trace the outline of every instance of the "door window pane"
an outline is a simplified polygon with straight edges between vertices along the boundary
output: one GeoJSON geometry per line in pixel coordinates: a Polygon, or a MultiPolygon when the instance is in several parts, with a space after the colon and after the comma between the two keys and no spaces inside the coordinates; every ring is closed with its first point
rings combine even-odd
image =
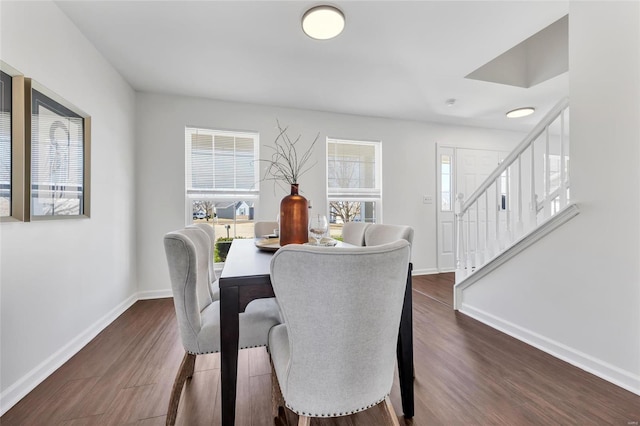
{"type": "Polygon", "coordinates": [[[441,211],[452,211],[452,204],[453,206],[452,197],[452,161],[450,155],[442,155],[441,158],[441,211]]]}

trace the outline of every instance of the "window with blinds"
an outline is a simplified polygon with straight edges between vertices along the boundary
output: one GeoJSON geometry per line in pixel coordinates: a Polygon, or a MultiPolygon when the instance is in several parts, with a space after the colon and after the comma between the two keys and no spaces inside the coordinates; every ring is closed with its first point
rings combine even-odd
{"type": "Polygon", "coordinates": [[[25,170],[26,166],[25,155],[25,80],[23,75],[0,59],[0,222],[25,221],[25,198],[26,194],[25,187],[25,170]]]}
{"type": "Polygon", "coordinates": [[[11,216],[12,153],[12,129],[11,125],[12,121],[12,76],[0,70],[0,171],[0,217],[7,217],[11,216]]]}
{"type": "Polygon", "coordinates": [[[352,221],[359,221],[374,222],[379,221],[381,209],[381,142],[327,139],[327,187],[330,221],[337,225],[352,221]]]}
{"type": "Polygon", "coordinates": [[[259,193],[258,162],[258,134],[226,132],[204,129],[186,128],[185,136],[186,140],[186,178],[187,194],[190,198],[257,197],[259,193]]]}
{"type": "Polygon", "coordinates": [[[253,237],[253,221],[255,202],[259,195],[259,135],[255,133],[232,132],[198,128],[185,127],[186,195],[193,222],[201,221],[208,222],[214,226],[217,237],[253,237]]]}

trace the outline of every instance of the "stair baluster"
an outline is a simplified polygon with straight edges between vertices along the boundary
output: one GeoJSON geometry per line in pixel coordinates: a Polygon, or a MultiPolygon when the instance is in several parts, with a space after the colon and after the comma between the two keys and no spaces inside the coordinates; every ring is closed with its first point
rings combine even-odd
{"type": "Polygon", "coordinates": [[[551,217],[569,205],[570,198],[569,179],[568,141],[569,137],[566,119],[568,112],[568,99],[563,99],[546,115],[522,141],[487,178],[466,201],[463,194],[457,194],[456,217],[456,278],[457,282],[474,273],[542,224],[551,217]],[[484,214],[480,213],[481,197],[484,197],[484,214]],[[529,199],[529,208],[525,211],[524,202],[529,199]],[[484,231],[481,230],[481,216],[484,221],[484,231]],[[540,138],[539,147],[535,149],[535,142],[540,138]],[[560,164],[556,167],[559,151],[560,164]],[[539,201],[539,194],[543,195],[539,201]],[[540,153],[537,159],[536,152],[540,153]]]}

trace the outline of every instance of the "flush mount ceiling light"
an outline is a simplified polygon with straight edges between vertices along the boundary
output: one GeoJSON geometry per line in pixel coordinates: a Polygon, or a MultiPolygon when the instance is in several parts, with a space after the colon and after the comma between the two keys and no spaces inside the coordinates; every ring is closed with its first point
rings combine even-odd
{"type": "Polygon", "coordinates": [[[522,108],[518,108],[510,111],[505,114],[509,118],[519,118],[527,116],[532,114],[535,112],[535,108],[531,107],[524,107],[522,108]]]}
{"type": "Polygon", "coordinates": [[[325,40],[333,38],[340,34],[343,30],[345,25],[345,19],[343,13],[335,7],[326,5],[312,7],[302,16],[302,27],[305,34],[314,39],[325,40]]]}

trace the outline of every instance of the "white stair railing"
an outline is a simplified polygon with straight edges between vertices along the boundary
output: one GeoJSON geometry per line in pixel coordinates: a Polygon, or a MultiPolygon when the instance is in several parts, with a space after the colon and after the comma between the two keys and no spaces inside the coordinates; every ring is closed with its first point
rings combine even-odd
{"type": "Polygon", "coordinates": [[[499,255],[525,235],[536,229],[539,225],[565,208],[570,203],[569,180],[569,102],[566,97],[553,107],[524,139],[488,177],[467,200],[462,193],[457,195],[456,282],[460,282],[499,255]]]}

